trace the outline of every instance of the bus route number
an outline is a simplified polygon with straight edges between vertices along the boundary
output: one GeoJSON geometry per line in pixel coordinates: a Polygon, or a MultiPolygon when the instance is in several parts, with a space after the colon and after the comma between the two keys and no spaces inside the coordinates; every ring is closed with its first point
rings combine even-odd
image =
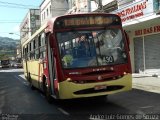
{"type": "Polygon", "coordinates": [[[105,59],[106,63],[113,63],[114,61],[114,60],[113,56],[105,56],[105,59]]]}

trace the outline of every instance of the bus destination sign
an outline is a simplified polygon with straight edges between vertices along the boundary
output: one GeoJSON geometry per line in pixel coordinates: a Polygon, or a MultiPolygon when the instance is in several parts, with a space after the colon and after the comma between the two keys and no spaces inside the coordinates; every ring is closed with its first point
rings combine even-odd
{"type": "Polygon", "coordinates": [[[56,22],[56,28],[64,28],[77,27],[81,27],[88,26],[86,27],[93,26],[101,26],[105,25],[116,24],[120,25],[121,22],[119,18],[115,16],[108,16],[110,17],[102,16],[84,16],[86,17],[82,16],[84,17],[74,17],[64,18],[56,22]]]}
{"type": "Polygon", "coordinates": [[[103,17],[84,17],[86,18],[82,17],[80,18],[74,18],[66,19],[64,20],[65,26],[74,26],[89,25],[96,25],[111,24],[112,23],[112,19],[111,18],[103,17]]]}

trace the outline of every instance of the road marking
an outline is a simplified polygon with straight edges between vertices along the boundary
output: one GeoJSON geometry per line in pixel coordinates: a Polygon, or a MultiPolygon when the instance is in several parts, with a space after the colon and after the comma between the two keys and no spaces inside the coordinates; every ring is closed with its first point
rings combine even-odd
{"type": "Polygon", "coordinates": [[[58,108],[58,110],[62,112],[64,114],[68,116],[70,115],[70,114],[61,108],[58,108]]]}
{"type": "Polygon", "coordinates": [[[25,76],[22,74],[18,76],[22,78],[22,79],[26,80],[25,76]]]}
{"type": "Polygon", "coordinates": [[[5,69],[0,70],[0,72],[23,72],[23,69],[15,69],[5,68],[7,69],[3,68],[5,69]]]}
{"type": "Polygon", "coordinates": [[[24,85],[29,86],[29,83],[28,82],[24,82],[23,81],[24,85]]]}
{"type": "Polygon", "coordinates": [[[13,76],[17,79],[22,83],[27,86],[29,86],[29,83],[25,81],[18,76],[13,76]]]}
{"type": "Polygon", "coordinates": [[[154,107],[152,106],[145,106],[143,107],[139,107],[143,109],[154,107]]]}
{"type": "Polygon", "coordinates": [[[22,81],[19,77],[15,76],[13,77],[17,78],[19,81],[23,82],[22,81]]]}

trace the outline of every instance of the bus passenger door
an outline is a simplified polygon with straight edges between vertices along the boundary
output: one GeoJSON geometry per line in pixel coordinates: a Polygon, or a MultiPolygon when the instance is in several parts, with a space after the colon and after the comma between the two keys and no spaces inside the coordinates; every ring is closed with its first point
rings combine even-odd
{"type": "Polygon", "coordinates": [[[52,39],[54,38],[51,38],[53,36],[49,35],[48,38],[47,42],[48,42],[47,46],[48,52],[48,65],[49,69],[48,67],[49,71],[49,75],[51,86],[51,91],[52,95],[55,95],[54,86],[55,74],[56,76],[55,72],[55,68],[54,55],[53,57],[54,52],[52,48],[51,47],[50,42],[50,38],[52,39]]]}

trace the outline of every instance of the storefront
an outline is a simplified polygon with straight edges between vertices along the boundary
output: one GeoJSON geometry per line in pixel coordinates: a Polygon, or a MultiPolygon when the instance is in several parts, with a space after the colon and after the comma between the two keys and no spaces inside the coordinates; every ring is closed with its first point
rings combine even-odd
{"type": "Polygon", "coordinates": [[[133,3],[114,12],[120,16],[122,20],[124,29],[125,29],[129,36],[130,40],[130,47],[131,51],[130,52],[132,67],[132,71],[138,73],[160,74],[160,21],[160,15],[157,14],[157,10],[158,10],[156,5],[159,5],[153,0],[141,0],[141,1],[133,3]]]}
{"type": "Polygon", "coordinates": [[[152,73],[150,72],[157,74],[160,69],[160,24],[158,25],[152,26],[148,28],[144,28],[137,30],[134,31],[133,43],[134,47],[134,58],[135,68],[135,72],[139,73],[140,72],[147,72],[152,73]]]}

